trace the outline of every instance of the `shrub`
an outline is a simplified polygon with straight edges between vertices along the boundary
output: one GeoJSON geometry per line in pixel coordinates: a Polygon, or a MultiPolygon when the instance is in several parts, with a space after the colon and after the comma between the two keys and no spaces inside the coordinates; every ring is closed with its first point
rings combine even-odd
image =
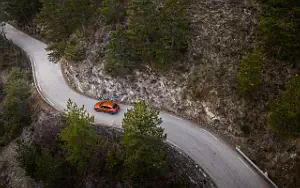
{"type": "Polygon", "coordinates": [[[109,46],[109,52],[107,64],[113,73],[119,67],[129,70],[125,72],[129,72],[133,69],[140,68],[145,62],[155,68],[162,69],[166,68],[187,49],[187,38],[189,26],[189,23],[186,12],[188,1],[184,0],[166,0],[161,4],[157,4],[150,0],[141,1],[137,0],[130,0],[128,3],[128,8],[127,12],[129,19],[127,27],[122,28],[118,26],[116,31],[112,34],[109,46]]]}
{"type": "Polygon", "coordinates": [[[60,43],[55,43],[51,44],[47,47],[47,51],[49,51],[48,55],[48,59],[53,62],[57,62],[64,54],[64,53],[66,46],[65,42],[58,42],[60,43]]]}
{"type": "Polygon", "coordinates": [[[71,39],[71,40],[68,41],[64,52],[64,57],[65,55],[66,59],[75,61],[79,61],[84,59],[86,54],[86,50],[81,44],[81,43],[71,39]]]}
{"type": "Polygon", "coordinates": [[[36,148],[30,146],[23,143],[22,143],[18,146],[17,153],[18,151],[18,156],[17,158],[22,168],[25,169],[26,172],[28,176],[34,177],[37,167],[37,166],[36,162],[39,155],[38,150],[37,152],[36,148]]]}
{"type": "Polygon", "coordinates": [[[62,168],[63,163],[63,159],[62,158],[57,156],[53,157],[51,153],[46,152],[42,152],[38,157],[36,161],[36,171],[34,177],[37,179],[42,181],[45,188],[46,187],[57,187],[58,183],[59,185],[60,180],[63,176],[63,172],[64,172],[62,168]]]}
{"type": "Polygon", "coordinates": [[[102,13],[106,21],[106,23],[110,24],[114,24],[123,21],[126,13],[125,14],[124,1],[120,0],[103,0],[102,3],[102,13]]]}
{"type": "Polygon", "coordinates": [[[270,112],[268,118],[268,122],[272,129],[277,135],[285,137],[292,136],[299,136],[300,130],[300,76],[296,76],[292,78],[287,82],[287,90],[279,99],[275,100],[271,106],[270,112]]]}
{"type": "Polygon", "coordinates": [[[63,162],[64,162],[62,158],[58,156],[53,157],[51,153],[45,152],[40,151],[39,149],[32,146],[26,145],[28,144],[21,143],[18,148],[18,156],[17,158],[20,163],[22,168],[24,168],[28,176],[29,176],[35,179],[42,181],[44,187],[54,187],[58,186],[61,182],[61,178],[63,177],[63,162]]]}
{"type": "Polygon", "coordinates": [[[30,123],[30,115],[28,111],[28,107],[27,100],[30,95],[30,87],[28,81],[28,71],[20,70],[19,68],[15,68],[10,71],[6,84],[3,89],[5,96],[2,102],[3,110],[2,118],[3,116],[2,122],[3,126],[1,132],[1,139],[0,144],[5,145],[17,136],[20,132],[21,128],[25,125],[30,123]]]}
{"type": "Polygon", "coordinates": [[[286,59],[293,61],[297,61],[299,57],[300,43],[300,1],[294,0],[262,0],[263,6],[263,11],[260,23],[260,25],[263,35],[263,39],[268,48],[266,51],[270,51],[272,55],[277,54],[277,58],[286,59]]]}
{"type": "Polygon", "coordinates": [[[109,45],[108,46],[108,53],[105,58],[105,70],[109,73],[116,76],[122,76],[131,73],[135,66],[137,66],[135,62],[133,60],[133,53],[129,45],[129,37],[127,31],[119,25],[116,26],[116,31],[113,32],[111,36],[109,45]]]}
{"type": "Polygon", "coordinates": [[[4,0],[0,3],[5,2],[7,2],[4,7],[4,9],[9,15],[11,18],[16,20],[20,23],[27,23],[32,21],[32,20],[36,15],[39,11],[41,7],[41,2],[38,0],[4,0]]]}
{"type": "Polygon", "coordinates": [[[242,57],[242,60],[240,65],[240,69],[237,76],[237,88],[239,93],[243,95],[249,96],[255,93],[257,90],[261,81],[261,74],[262,66],[261,57],[261,53],[259,49],[256,49],[255,51],[247,55],[242,57]]]}
{"type": "Polygon", "coordinates": [[[5,35],[0,32],[0,68],[2,69],[6,69],[12,67],[16,67],[25,68],[29,64],[28,60],[22,50],[18,48],[9,40],[5,37],[5,35]]]}

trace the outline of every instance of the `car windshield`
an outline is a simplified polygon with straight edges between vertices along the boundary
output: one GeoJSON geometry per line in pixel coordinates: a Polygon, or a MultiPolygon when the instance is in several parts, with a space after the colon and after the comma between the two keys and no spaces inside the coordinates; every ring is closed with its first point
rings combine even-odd
{"type": "Polygon", "coordinates": [[[117,104],[115,104],[111,107],[114,109],[117,108],[117,104]]]}

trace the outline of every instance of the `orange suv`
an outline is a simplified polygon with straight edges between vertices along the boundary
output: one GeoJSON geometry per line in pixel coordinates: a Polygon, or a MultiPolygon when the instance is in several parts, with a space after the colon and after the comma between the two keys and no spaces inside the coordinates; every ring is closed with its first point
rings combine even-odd
{"type": "Polygon", "coordinates": [[[98,112],[104,112],[112,114],[116,114],[120,109],[120,106],[118,104],[114,103],[111,101],[101,101],[97,102],[94,106],[94,109],[98,112]]]}

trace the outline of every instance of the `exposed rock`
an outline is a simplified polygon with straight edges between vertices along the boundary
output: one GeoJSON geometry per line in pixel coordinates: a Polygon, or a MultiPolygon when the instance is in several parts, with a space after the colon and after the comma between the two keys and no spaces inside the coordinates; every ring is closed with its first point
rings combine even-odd
{"type": "Polygon", "coordinates": [[[179,66],[163,74],[157,73],[146,67],[142,70],[136,71],[130,76],[123,78],[115,78],[108,75],[104,72],[103,61],[112,28],[102,23],[97,24],[98,29],[90,39],[87,45],[90,50],[87,60],[75,64],[64,62],[64,71],[67,81],[80,92],[95,98],[104,98],[115,96],[119,102],[132,103],[138,100],[143,100],[165,110],[170,111],[186,118],[200,122],[204,126],[208,126],[226,137],[232,144],[245,145],[251,152],[251,159],[255,160],[262,169],[272,170],[272,177],[276,175],[276,181],[284,186],[286,181],[293,184],[291,180],[294,175],[284,176],[290,173],[296,173],[287,170],[294,167],[293,161],[297,164],[299,155],[295,156],[295,152],[300,152],[300,143],[299,139],[292,143],[286,141],[274,139],[274,135],[270,132],[266,122],[269,104],[277,98],[283,90],[287,79],[296,72],[289,64],[275,60],[265,59],[263,70],[261,89],[251,102],[237,95],[236,88],[236,78],[241,58],[254,48],[258,21],[255,19],[255,15],[260,11],[256,4],[251,0],[240,1],[236,0],[203,0],[201,1],[193,1],[192,6],[188,9],[191,20],[189,47],[187,53],[176,62],[179,66]],[[285,150],[289,156],[294,155],[293,160],[287,160],[287,156],[278,156],[285,150]],[[246,126],[250,130],[248,134],[242,132],[241,127],[246,126]],[[295,151],[286,151],[291,145],[295,145],[295,151]]]}
{"type": "Polygon", "coordinates": [[[281,163],[285,163],[289,161],[290,159],[290,155],[286,152],[282,154],[281,154],[279,159],[281,163]]]}

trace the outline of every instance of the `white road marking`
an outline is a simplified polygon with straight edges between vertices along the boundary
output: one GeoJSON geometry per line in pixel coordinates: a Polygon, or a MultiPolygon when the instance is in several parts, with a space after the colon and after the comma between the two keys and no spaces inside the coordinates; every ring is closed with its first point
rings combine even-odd
{"type": "Polygon", "coordinates": [[[47,97],[46,99],[53,107],[54,105],[47,97]]]}
{"type": "Polygon", "coordinates": [[[179,146],[174,143],[169,141],[171,144],[180,149],[181,149],[179,146]]]}
{"type": "Polygon", "coordinates": [[[170,116],[177,119],[182,120],[183,120],[183,119],[173,115],[168,115],[170,116]]]}
{"type": "Polygon", "coordinates": [[[219,141],[219,139],[217,138],[211,133],[204,129],[201,129],[210,135],[216,140],[219,141]]]}
{"type": "Polygon", "coordinates": [[[38,81],[37,83],[38,88],[41,92],[41,88],[38,81]]]}
{"type": "Polygon", "coordinates": [[[239,157],[238,158],[250,171],[255,174],[253,170],[239,157]]]}

